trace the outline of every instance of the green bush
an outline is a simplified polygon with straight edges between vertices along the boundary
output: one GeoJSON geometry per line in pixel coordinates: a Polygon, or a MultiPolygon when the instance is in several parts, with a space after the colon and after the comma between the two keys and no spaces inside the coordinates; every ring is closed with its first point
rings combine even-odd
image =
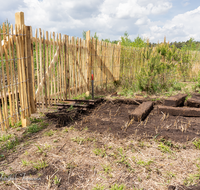
{"type": "Polygon", "coordinates": [[[163,62],[161,61],[161,57],[158,53],[157,55],[153,56],[148,62],[146,66],[143,67],[136,77],[138,81],[139,89],[140,89],[149,93],[154,93],[158,91],[167,90],[171,87],[172,87],[175,81],[174,75],[175,73],[176,65],[172,63],[163,62]]]}

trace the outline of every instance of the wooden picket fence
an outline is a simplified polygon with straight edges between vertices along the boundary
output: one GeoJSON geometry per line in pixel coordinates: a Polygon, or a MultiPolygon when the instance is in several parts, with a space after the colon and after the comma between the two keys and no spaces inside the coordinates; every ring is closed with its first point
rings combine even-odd
{"type": "Polygon", "coordinates": [[[1,63],[0,76],[1,83],[0,84],[0,123],[2,131],[12,126],[21,121],[23,128],[29,124],[29,117],[39,109],[45,109],[53,103],[69,99],[77,96],[91,90],[91,73],[94,72],[94,85],[97,89],[103,87],[105,83],[109,83],[119,80],[120,74],[120,62],[121,44],[115,45],[94,39],[90,39],[90,30],[86,34],[86,41],[77,37],[70,37],[66,35],[57,34],[39,29],[35,29],[35,35],[33,36],[32,26],[24,26],[24,12],[15,13],[15,33],[11,24],[11,27],[3,25],[3,34],[0,27],[0,59],[1,63]]]}
{"type": "Polygon", "coordinates": [[[35,78],[35,99],[36,101],[42,109],[53,103],[75,97],[88,91],[90,91],[91,73],[94,72],[94,87],[100,87],[107,82],[119,80],[120,58],[120,45],[111,45],[111,43],[100,42],[100,41],[93,38],[91,39],[83,40],[79,38],[71,37],[64,35],[46,32],[36,29],[35,33],[35,37],[32,37],[34,66],[36,69],[34,74],[35,78]]]}
{"type": "Polygon", "coordinates": [[[13,32],[13,27],[11,24],[11,29],[3,24],[3,33],[0,33],[0,39],[4,38],[3,39],[0,44],[0,57],[1,64],[0,75],[1,79],[0,88],[0,102],[1,106],[0,113],[0,121],[1,129],[4,130],[10,126],[14,126],[18,122],[21,120],[23,126],[26,126],[28,123],[27,117],[30,117],[31,113],[30,100],[29,82],[29,77],[28,69],[31,57],[28,54],[28,50],[30,54],[30,47],[28,47],[28,35],[30,37],[30,33],[28,34],[28,28],[23,25],[22,27],[15,25],[15,35],[13,32]]]}

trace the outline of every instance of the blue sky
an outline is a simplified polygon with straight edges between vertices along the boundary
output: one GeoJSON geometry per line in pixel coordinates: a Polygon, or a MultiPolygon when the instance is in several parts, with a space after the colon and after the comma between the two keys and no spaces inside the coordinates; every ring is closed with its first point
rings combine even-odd
{"type": "Polygon", "coordinates": [[[185,41],[192,37],[196,40],[200,42],[200,1],[190,0],[84,0],[34,0],[9,0],[1,2],[0,11],[0,24],[7,19],[14,25],[14,18],[15,12],[23,11],[25,15],[25,24],[32,26],[34,34],[36,28],[41,28],[46,31],[53,32],[57,32],[62,34],[66,34],[70,36],[82,37],[83,30],[91,30],[91,36],[96,32],[100,39],[108,38],[112,40],[119,40],[126,30],[132,40],[138,36],[138,35],[144,39],[149,38],[151,42],[163,41],[165,35],[168,41],[172,42],[175,41],[185,41]]]}

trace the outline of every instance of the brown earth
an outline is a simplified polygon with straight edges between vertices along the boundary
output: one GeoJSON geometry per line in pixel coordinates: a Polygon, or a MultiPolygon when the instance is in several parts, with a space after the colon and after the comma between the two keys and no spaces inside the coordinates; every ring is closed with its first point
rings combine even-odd
{"type": "MultiPolygon", "coordinates": [[[[171,116],[163,114],[158,114],[157,104],[160,104],[160,101],[154,103],[154,109],[150,113],[148,117],[144,121],[138,122],[129,120],[129,115],[134,109],[138,107],[136,102],[130,100],[126,100],[118,99],[119,100],[105,101],[102,103],[93,110],[85,111],[80,111],[84,113],[83,118],[80,112],[74,110],[74,115],[73,117],[76,121],[77,125],[80,130],[86,127],[92,132],[97,132],[101,134],[109,131],[111,133],[115,136],[119,138],[125,138],[133,135],[137,135],[138,139],[160,138],[169,139],[176,142],[185,142],[193,140],[200,137],[200,118],[198,117],[171,116]],[[89,115],[85,118],[84,114],[89,115]]],[[[53,121],[59,120],[58,123],[59,124],[66,120],[69,122],[64,122],[65,124],[70,125],[73,123],[69,115],[62,112],[57,112],[55,113],[47,114],[47,117],[50,119],[54,118],[53,121]]]]}

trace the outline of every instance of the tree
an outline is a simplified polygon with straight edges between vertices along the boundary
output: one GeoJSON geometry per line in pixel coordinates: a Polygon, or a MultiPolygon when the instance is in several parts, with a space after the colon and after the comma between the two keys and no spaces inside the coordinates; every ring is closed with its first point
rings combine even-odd
{"type": "Polygon", "coordinates": [[[125,31],[124,36],[121,36],[121,45],[126,46],[131,46],[132,41],[129,39],[129,36],[127,31],[125,31]]]}
{"type": "Polygon", "coordinates": [[[136,37],[132,43],[132,46],[135,47],[141,47],[139,48],[144,47],[147,45],[145,41],[143,40],[142,39],[142,38],[138,36],[137,39],[136,37]]]}

